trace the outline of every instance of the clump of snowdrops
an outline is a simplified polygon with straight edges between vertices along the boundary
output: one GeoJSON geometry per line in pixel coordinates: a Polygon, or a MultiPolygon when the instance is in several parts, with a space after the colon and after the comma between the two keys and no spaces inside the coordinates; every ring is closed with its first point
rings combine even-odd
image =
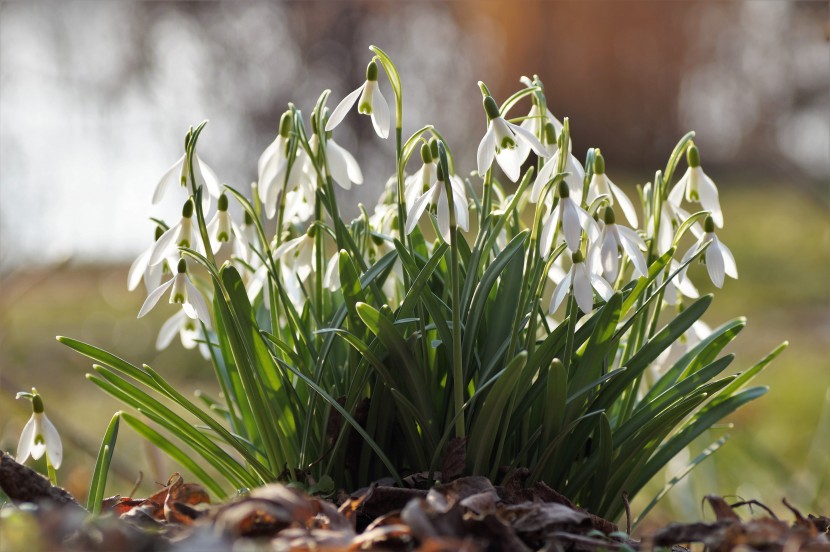
{"type": "MultiPolygon", "coordinates": [[[[157,345],[164,348],[178,334],[186,347],[197,348],[214,369],[221,394],[198,392],[193,400],[149,366],[135,366],[102,349],[67,338],[58,339],[97,362],[87,378],[129,408],[116,414],[105,435],[91,486],[90,506],[101,497],[121,420],[189,470],[219,497],[271,481],[291,480],[322,491],[422,472],[439,481],[447,452],[467,472],[498,480],[525,466],[531,482],[542,480],[593,512],[613,519],[622,513],[624,493],[632,497],[679,452],[731,412],[766,393],[766,388],[746,385],[784,346],[745,371],[723,376],[734,355],[720,353],[746,325],[741,317],[710,330],[701,320],[713,297],[699,295],[686,271],[690,263],[703,262],[715,287],[738,275],[733,255],[716,234],[724,222],[715,185],[703,171],[693,132],[682,137],[665,164],[632,200],[609,179],[600,149],[590,148],[582,162],[572,154],[570,121],[560,122],[548,109],[541,80],[522,77],[523,88],[499,104],[482,82],[484,133],[478,148],[475,173],[458,165],[438,126],[427,125],[405,139],[402,133],[403,86],[394,64],[382,50],[373,46],[365,82],[330,111],[325,90],[308,118],[291,104],[281,118],[274,140],[258,159],[258,180],[249,190],[224,186],[196,151],[205,123],[187,131],[183,155],[157,183],[153,203],[177,197],[183,206],[181,220],[157,223],[156,239],[130,268],[129,289],[145,286],[148,294],[138,316],[158,307],[176,312],[161,328],[157,345]],[[343,118],[368,114],[380,139],[389,137],[391,110],[377,83],[383,69],[394,96],[395,172],[376,206],[348,222],[341,217],[336,190],[364,183],[359,165],[336,137],[343,118]],[[238,202],[244,215],[233,220],[229,202],[238,202]],[[166,296],[175,307],[156,306],[166,296]]],[[[725,442],[723,435],[688,464],[691,469],[725,442]]]]}

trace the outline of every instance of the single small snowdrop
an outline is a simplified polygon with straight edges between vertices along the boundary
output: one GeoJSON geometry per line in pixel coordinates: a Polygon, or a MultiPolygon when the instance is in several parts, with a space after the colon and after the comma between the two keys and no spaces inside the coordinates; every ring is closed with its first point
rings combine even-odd
{"type": "Polygon", "coordinates": [[[190,174],[190,161],[188,157],[189,142],[192,134],[188,133],[185,142],[185,153],[165,172],[156,186],[151,204],[158,204],[163,198],[167,191],[177,183],[186,190],[188,196],[194,195],[199,187],[203,187],[203,204],[206,209],[209,202],[209,196],[217,197],[221,194],[221,190],[218,178],[213,170],[193,151],[193,179],[190,174]]]}
{"type": "MultiPolygon", "coordinates": [[[[414,201],[407,214],[405,232],[408,234],[412,232],[428,205],[436,205],[439,231],[445,242],[450,242],[450,219],[449,202],[446,195],[444,176],[439,165],[437,171],[437,179],[430,189],[425,192],[414,201]]],[[[457,227],[465,231],[469,230],[469,210],[465,188],[462,180],[455,175],[450,175],[450,185],[453,196],[453,203],[455,214],[455,220],[457,227]]]]}
{"type": "Polygon", "coordinates": [[[674,205],[679,207],[684,196],[688,202],[699,202],[704,209],[709,211],[714,222],[719,228],[723,228],[723,217],[720,205],[717,187],[711,179],[706,175],[701,166],[698,148],[692,144],[687,150],[686,154],[688,165],[688,169],[669,194],[668,199],[674,205]]]}
{"type": "Polygon", "coordinates": [[[479,174],[483,176],[490,167],[495,159],[510,180],[516,182],[520,175],[521,165],[523,161],[520,156],[519,143],[524,142],[541,157],[546,158],[550,155],[535,135],[526,129],[507,121],[501,116],[498,106],[493,98],[488,95],[483,100],[484,108],[488,118],[488,128],[478,147],[477,154],[477,166],[479,174]]]}
{"type": "Polygon", "coordinates": [[[573,264],[567,274],[557,285],[552,295],[549,310],[552,313],[556,311],[568,293],[572,292],[578,307],[584,314],[593,311],[594,289],[606,301],[610,299],[614,292],[610,284],[600,275],[595,272],[589,264],[590,260],[585,258],[580,250],[571,253],[573,264]]]}
{"type": "MultiPolygon", "coordinates": [[[[530,201],[534,203],[538,202],[546,185],[558,174],[557,170],[563,150],[559,147],[555,152],[539,171],[531,191],[530,201]]],[[[568,185],[573,195],[574,201],[581,204],[583,183],[585,175],[585,171],[578,159],[569,151],[565,164],[563,172],[568,174],[564,180],[568,185]]],[[[570,140],[568,144],[570,149],[570,140]]]]}
{"type": "Polygon", "coordinates": [[[559,182],[559,201],[548,215],[544,223],[540,237],[540,253],[544,258],[549,254],[554,244],[554,237],[557,229],[561,226],[568,248],[573,252],[579,250],[582,232],[584,228],[591,242],[598,240],[600,236],[600,229],[595,220],[571,198],[568,184],[564,181],[559,182]]]}
{"type": "MultiPolygon", "coordinates": [[[[699,292],[689,278],[679,279],[679,273],[678,276],[670,280],[666,285],[664,292],[664,302],[668,305],[676,306],[680,295],[696,300],[699,296],[699,292]]],[[[670,265],[670,274],[676,272],[681,264],[677,261],[672,259],[670,265]]]]}
{"type": "Polygon", "coordinates": [[[311,226],[306,233],[298,237],[283,243],[273,251],[274,258],[281,261],[281,266],[285,272],[291,274],[290,280],[294,280],[297,278],[304,281],[308,277],[313,269],[313,265],[315,245],[315,232],[319,230],[314,226],[311,226]]]}
{"type": "MultiPolygon", "coordinates": [[[[353,155],[330,138],[326,142],[326,157],[330,174],[335,182],[343,188],[347,190],[351,189],[352,184],[360,185],[363,181],[362,171],[353,155]]],[[[317,169],[312,159],[307,154],[304,158],[303,169],[310,184],[310,188],[305,189],[309,202],[313,202],[314,190],[319,186],[317,169]]],[[[319,158],[321,144],[318,136],[315,132],[309,140],[309,148],[319,158]]]]}
{"type": "Polygon", "coordinates": [[[197,248],[199,239],[198,234],[193,224],[193,217],[194,205],[192,199],[188,199],[183,206],[182,213],[182,217],[178,223],[170,228],[162,234],[152,247],[152,251],[148,262],[150,266],[158,265],[162,260],[176,255],[179,247],[186,247],[197,248]]]}
{"type": "Polygon", "coordinates": [[[189,318],[182,309],[165,321],[160,330],[155,344],[156,349],[160,351],[168,347],[176,335],[179,335],[182,345],[186,349],[193,349],[199,346],[199,351],[206,360],[210,360],[210,352],[206,343],[206,338],[201,328],[198,324],[196,320],[189,318]]]}
{"type": "MultiPolygon", "coordinates": [[[[704,233],[700,238],[686,253],[680,263],[684,264],[690,259],[707,243],[711,242],[704,255],[704,259],[710,279],[716,287],[722,288],[726,274],[735,279],[739,278],[734,257],[729,248],[722,242],[718,238],[714,232],[715,224],[712,216],[707,216],[704,223],[704,233]]],[[[678,276],[681,280],[685,279],[686,273],[685,268],[678,276]]]]}
{"type": "Polygon", "coordinates": [[[389,106],[379,88],[378,83],[378,65],[373,59],[368,65],[366,72],[366,81],[359,87],[344,98],[333,111],[324,129],[329,132],[339,125],[357,100],[358,112],[365,115],[370,115],[374,129],[381,138],[385,139],[389,136],[390,117],[389,106]]]}
{"type": "Polygon", "coordinates": [[[149,264],[150,258],[156,242],[164,233],[163,227],[157,225],[155,231],[155,239],[153,243],[137,257],[131,265],[128,274],[128,290],[132,291],[136,289],[139,283],[143,280],[145,287],[148,292],[155,288],[160,284],[163,273],[165,269],[165,263],[160,263],[153,265],[149,264]]]}
{"type": "Polygon", "coordinates": [[[632,228],[638,228],[638,219],[633,205],[627,195],[606,176],[604,158],[598,150],[594,160],[594,172],[589,185],[587,200],[589,204],[601,195],[607,196],[611,206],[614,205],[616,201],[632,228]]]}
{"type": "MultiPolygon", "coordinates": [[[[279,133],[276,138],[263,152],[258,161],[258,182],[257,187],[268,219],[273,218],[276,212],[278,194],[282,186],[285,176],[285,172],[288,168],[289,141],[292,121],[290,112],[284,112],[280,121],[279,133]]],[[[294,168],[288,176],[289,180],[289,188],[296,186],[300,166],[295,163],[294,168]]]]}
{"type": "MultiPolygon", "coordinates": [[[[224,243],[239,241],[242,231],[232,220],[228,211],[228,198],[224,193],[219,197],[217,211],[212,219],[207,225],[207,230],[214,253],[219,251],[224,243]]],[[[241,244],[240,247],[247,247],[247,244],[241,244]]]]}
{"type": "Polygon", "coordinates": [[[237,235],[237,239],[233,240],[233,257],[246,263],[250,264],[256,256],[253,249],[257,241],[257,231],[253,219],[248,211],[244,211],[243,220],[242,225],[238,227],[240,232],[237,235]]]}
{"type": "Polygon", "coordinates": [[[598,242],[600,246],[600,256],[603,275],[610,283],[616,281],[619,271],[619,256],[624,251],[634,266],[634,276],[646,277],[648,270],[645,258],[641,250],[646,250],[646,245],[643,239],[635,231],[630,228],[616,224],[614,210],[610,206],[605,208],[604,219],[604,225],[601,236],[598,242]]]}
{"type": "MultiPolygon", "coordinates": [[[[541,138],[546,150],[549,155],[553,155],[557,149],[557,144],[556,137],[562,132],[563,124],[545,107],[546,116],[542,116],[541,111],[538,105],[534,102],[526,119],[522,122],[520,126],[536,136],[541,138]]],[[[523,141],[519,145],[520,151],[519,156],[522,162],[526,161],[531,149],[527,143],[523,141]]]]}
{"type": "Polygon", "coordinates": [[[432,153],[432,149],[430,144],[424,143],[420,149],[422,164],[418,171],[406,178],[404,187],[405,203],[407,209],[411,208],[418,197],[431,188],[437,180],[437,165],[436,160],[432,153]]]}
{"type": "Polygon", "coordinates": [[[63,452],[61,439],[55,427],[46,415],[42,398],[33,387],[31,393],[22,392],[17,394],[17,398],[29,398],[32,403],[32,415],[25,425],[20,437],[17,449],[16,462],[23,464],[29,456],[36,460],[46,454],[48,465],[57,470],[62,462],[63,452]]]}
{"type": "Polygon", "coordinates": [[[168,289],[172,287],[169,303],[180,305],[187,316],[192,319],[200,319],[206,326],[210,326],[210,312],[204,297],[201,293],[192,283],[187,274],[187,264],[183,257],[178,263],[177,272],[175,276],[152,291],[148,296],[140,310],[138,318],[145,316],[158,302],[160,298],[168,289]]]}

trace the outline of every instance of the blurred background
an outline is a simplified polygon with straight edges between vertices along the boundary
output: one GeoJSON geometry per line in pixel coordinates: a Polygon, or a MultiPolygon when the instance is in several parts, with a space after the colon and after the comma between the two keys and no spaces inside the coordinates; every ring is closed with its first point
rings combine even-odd
{"type": "MultiPolygon", "coordinates": [[[[540,75],[550,108],[559,118],[570,117],[575,154],[582,159],[588,147],[602,147],[609,176],[631,193],[663,167],[674,144],[686,131],[695,129],[704,167],[720,188],[726,224],[719,236],[736,255],[741,280],[727,282],[705,319],[713,327],[742,314],[750,321],[735,345],[737,371],[748,367],[786,338],[792,345],[759,379],[771,393],[730,418],[732,440],[657,507],[648,522],[701,519],[700,498],[708,493],[759,500],[779,511],[782,496],[807,511],[830,514],[830,52],[827,2],[683,2],[594,0],[590,2],[464,2],[218,2],[188,3],[15,2],[0,4],[0,448],[13,451],[31,406],[13,395],[36,385],[64,439],[67,459],[58,476],[78,496],[84,496],[101,436],[118,405],[83,378],[91,363],[55,342],[54,335],[69,335],[115,352],[134,363],[148,363],[186,390],[215,388],[209,366],[177,342],[161,353],[153,345],[166,311],[135,320],[145,295],[126,292],[126,268],[152,241],[152,216],[175,220],[181,204],[150,205],[157,179],[180,156],[187,127],[209,118],[198,151],[223,182],[246,191],[256,176],[256,160],[275,135],[280,115],[291,101],[307,114],[324,88],[332,89],[330,107],[363,81],[371,43],[381,46],[397,64],[404,82],[404,136],[431,122],[446,136],[464,173],[475,168],[475,149],[486,127],[477,80],[485,81],[500,102],[520,87],[519,76],[540,75]]],[[[357,156],[366,178],[363,186],[341,197],[341,205],[373,204],[394,168],[394,142],[378,140],[365,118],[348,117],[336,137],[357,156]]],[[[107,494],[127,494],[142,470],[146,490],[176,469],[123,429],[107,494]]],[[[728,430],[718,428],[700,442],[700,449],[728,430]]],[[[657,480],[641,506],[665,483],[657,480]]],[[[381,88],[391,102],[391,91],[381,77],[381,88]]],[[[699,271],[700,291],[710,291],[699,271]]]]}

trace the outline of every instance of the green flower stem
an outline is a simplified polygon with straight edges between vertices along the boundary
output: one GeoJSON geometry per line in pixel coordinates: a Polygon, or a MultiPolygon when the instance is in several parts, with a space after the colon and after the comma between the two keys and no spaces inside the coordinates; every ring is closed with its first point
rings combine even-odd
{"type": "Polygon", "coordinates": [[[49,454],[45,454],[46,463],[48,475],[50,481],[53,486],[57,486],[57,480],[56,471],[49,458],[49,454]]]}
{"type": "Polygon", "coordinates": [[[493,170],[491,166],[487,171],[484,178],[482,204],[480,215],[479,227],[483,228],[486,217],[489,215],[492,209],[492,174],[493,170]]]}

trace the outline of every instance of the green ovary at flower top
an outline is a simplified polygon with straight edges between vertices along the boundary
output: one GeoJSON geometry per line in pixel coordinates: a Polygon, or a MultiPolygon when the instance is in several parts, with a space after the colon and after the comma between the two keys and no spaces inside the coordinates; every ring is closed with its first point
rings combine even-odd
{"type": "Polygon", "coordinates": [[[641,188],[639,207],[605,176],[605,160],[596,148],[587,150],[583,164],[572,152],[570,120],[560,123],[549,111],[538,76],[499,106],[481,82],[487,130],[478,145],[475,176],[464,179],[466,160],[454,158],[437,125],[426,125],[407,139],[396,131],[395,170],[377,205],[351,222],[341,220],[335,184],[345,187],[364,181],[357,163],[333,138],[355,101],[360,113],[371,115],[377,135],[386,138],[390,123],[381,68],[393,87],[397,117],[402,116],[404,83],[387,54],[374,46],[366,82],[328,114],[326,90],[308,118],[291,103],[281,118],[275,139],[258,158],[258,182],[249,192],[226,185],[213,216],[203,199],[214,192],[196,152],[204,125],[188,132],[184,158],[174,171],[195,184],[179,222],[165,231],[130,272],[130,288],[151,268],[178,263],[178,271],[152,288],[139,314],[144,315],[168,289],[185,314],[167,321],[158,342],[166,346],[178,330],[187,347],[197,341],[214,366],[221,396],[208,398],[206,410],[170,389],[158,372],[133,367],[95,348],[63,337],[65,342],[109,368],[89,379],[143,414],[175,441],[153,441],[181,460],[173,446],[188,447],[191,470],[208,464],[226,479],[227,488],[274,480],[282,473],[309,484],[327,476],[352,489],[381,477],[424,471],[437,479],[450,439],[463,436],[466,471],[492,477],[522,467],[599,515],[616,516],[622,511],[621,493],[636,494],[671,458],[726,415],[765,391],[746,384],[778,351],[740,377],[720,375],[732,359],[718,356],[744,325],[741,318],[699,335],[678,361],[664,354],[696,328],[712,297],[698,297],[686,267],[702,257],[716,286],[722,286],[724,274],[737,277],[734,258],[713,232],[721,213],[689,133],[669,155],[667,167],[641,188]],[[246,217],[238,226],[229,219],[228,200],[238,201],[246,217]],[[699,240],[681,259],[674,258],[689,231],[699,240]],[[683,196],[708,210],[689,214],[679,206],[683,196]],[[516,189],[503,190],[494,160],[516,189]],[[187,413],[179,419],[161,403],[173,402],[187,413]],[[690,172],[673,182],[686,155],[690,172]],[[617,224],[616,208],[633,228],[617,224]],[[511,120],[511,111],[521,108],[526,115],[511,120]],[[210,427],[209,439],[192,425],[210,427]],[[139,393],[159,395],[157,404],[139,393]],[[521,165],[530,156],[530,167],[522,174],[521,165]],[[519,216],[527,204],[533,216],[519,216]],[[560,323],[549,317],[561,311],[560,323]]]}

